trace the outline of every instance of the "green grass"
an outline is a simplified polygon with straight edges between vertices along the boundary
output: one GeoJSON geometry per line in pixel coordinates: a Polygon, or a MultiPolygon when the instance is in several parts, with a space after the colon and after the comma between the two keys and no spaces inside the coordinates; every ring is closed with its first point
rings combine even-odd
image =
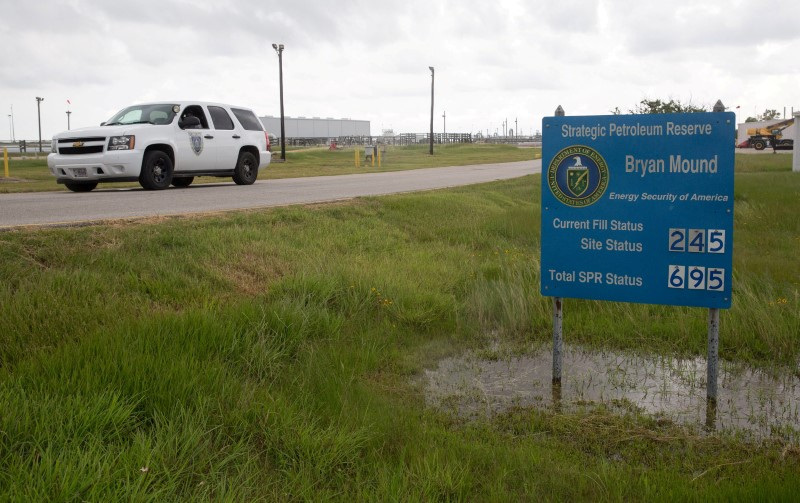
{"type": "MultiPolygon", "coordinates": [[[[379,501],[660,500],[793,500],[800,490],[800,447],[773,438],[756,444],[727,434],[708,435],[662,420],[598,410],[561,414],[535,409],[514,409],[496,418],[467,422],[426,407],[419,383],[420,372],[443,356],[467,348],[550,340],[550,301],[538,295],[539,176],[477,186],[324,205],[233,213],[209,218],[174,218],[106,226],[0,232],[0,499],[14,501],[375,500],[379,501]]],[[[745,172],[736,175],[734,305],[722,313],[721,356],[762,366],[796,365],[800,354],[800,261],[800,221],[796,217],[800,177],[793,173],[745,172]]],[[[569,300],[564,330],[568,341],[594,347],[646,350],[665,354],[702,355],[705,349],[705,310],[569,300]]]]}
{"type": "MultiPolygon", "coordinates": [[[[285,163],[275,162],[259,173],[259,180],[268,179],[406,170],[423,168],[531,160],[541,156],[541,148],[519,148],[512,145],[494,144],[455,144],[451,145],[436,145],[434,157],[429,155],[428,146],[417,145],[398,147],[388,147],[378,167],[377,158],[374,166],[364,161],[364,147],[360,148],[361,167],[355,168],[355,151],[351,148],[332,151],[327,148],[306,148],[287,150],[285,163]]],[[[47,167],[46,155],[35,159],[11,158],[9,166],[9,180],[0,176],[0,193],[44,191],[66,191],[65,186],[57,184],[47,167]]],[[[192,183],[210,183],[231,182],[230,178],[199,177],[192,183]]],[[[139,187],[138,183],[109,183],[98,186],[102,188],[139,187]]],[[[273,161],[280,158],[280,148],[273,151],[273,161]]]]}
{"type": "Polygon", "coordinates": [[[766,154],[736,154],[736,173],[755,172],[771,172],[792,171],[792,152],[781,151],[772,155],[766,154]]]}

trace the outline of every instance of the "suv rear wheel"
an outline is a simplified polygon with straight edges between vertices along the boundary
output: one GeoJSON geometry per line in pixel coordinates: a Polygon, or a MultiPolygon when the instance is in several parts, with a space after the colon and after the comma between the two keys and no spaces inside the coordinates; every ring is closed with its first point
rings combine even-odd
{"type": "Polygon", "coordinates": [[[142,187],[148,190],[159,190],[168,188],[172,180],[173,168],[173,164],[170,158],[165,152],[158,150],[154,150],[147,153],[144,159],[139,181],[142,187]]]}
{"type": "Polygon", "coordinates": [[[258,175],[258,165],[255,156],[249,152],[241,152],[237,161],[233,176],[233,180],[236,184],[243,185],[249,185],[254,183],[258,175]]]}

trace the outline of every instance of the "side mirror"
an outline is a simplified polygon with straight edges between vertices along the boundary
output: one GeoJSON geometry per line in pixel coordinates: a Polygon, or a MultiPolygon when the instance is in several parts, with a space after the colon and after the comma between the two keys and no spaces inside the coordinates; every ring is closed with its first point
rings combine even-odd
{"type": "Polygon", "coordinates": [[[188,116],[181,119],[178,124],[181,129],[194,128],[200,128],[201,124],[200,119],[195,116],[188,116]]]}

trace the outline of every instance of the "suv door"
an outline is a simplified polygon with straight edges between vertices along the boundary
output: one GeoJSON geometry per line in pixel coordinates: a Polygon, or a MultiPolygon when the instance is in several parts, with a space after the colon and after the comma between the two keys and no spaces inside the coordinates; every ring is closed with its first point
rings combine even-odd
{"type": "Polygon", "coordinates": [[[242,133],[236,126],[227,110],[223,107],[219,106],[209,105],[208,109],[213,125],[213,132],[216,149],[216,161],[217,169],[224,170],[232,170],[235,168],[240,148],[243,143],[242,133]]]}
{"type": "Polygon", "coordinates": [[[178,172],[207,171],[214,170],[217,163],[216,141],[214,134],[209,128],[209,124],[203,107],[199,105],[188,105],[181,111],[179,119],[176,123],[176,146],[174,171],[178,172]],[[184,124],[184,119],[194,116],[200,121],[200,126],[188,126],[184,124]]]}

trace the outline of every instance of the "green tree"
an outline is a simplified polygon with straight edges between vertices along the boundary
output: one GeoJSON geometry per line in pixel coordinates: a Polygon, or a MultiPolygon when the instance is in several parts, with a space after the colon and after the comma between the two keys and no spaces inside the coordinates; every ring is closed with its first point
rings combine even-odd
{"type": "Polygon", "coordinates": [[[766,109],[764,113],[763,113],[759,116],[759,120],[764,121],[772,120],[781,118],[781,114],[774,109],[766,109]]]}
{"type": "Polygon", "coordinates": [[[635,109],[629,111],[630,113],[637,114],[679,113],[691,113],[706,112],[709,110],[704,106],[698,106],[691,103],[683,104],[680,100],[676,100],[671,98],[667,101],[659,99],[648,99],[646,98],[641,100],[635,109]]]}
{"type": "Polygon", "coordinates": [[[757,122],[759,120],[755,117],[753,117],[751,116],[746,118],[745,123],[757,122]]]}

